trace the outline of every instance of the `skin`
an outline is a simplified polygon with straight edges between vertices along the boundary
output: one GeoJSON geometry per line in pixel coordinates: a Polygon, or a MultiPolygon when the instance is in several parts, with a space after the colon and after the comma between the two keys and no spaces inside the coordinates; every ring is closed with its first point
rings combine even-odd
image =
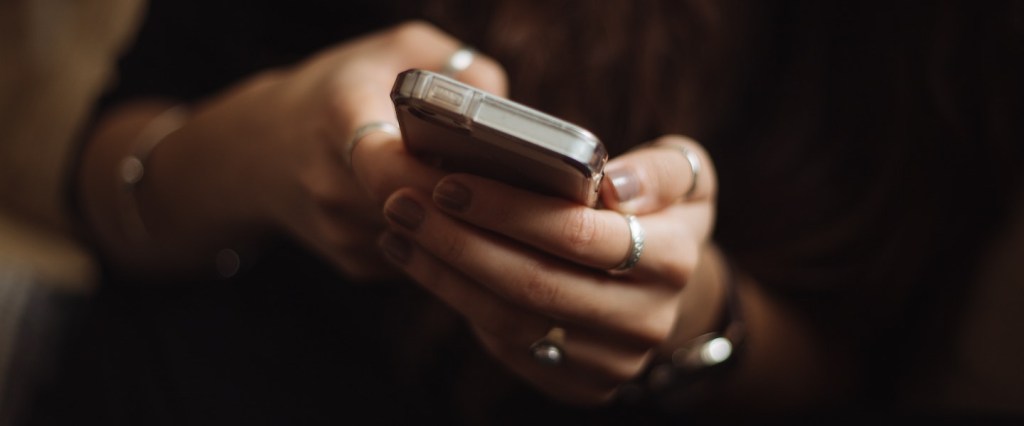
{"type": "MultiPolygon", "coordinates": [[[[291,68],[263,72],[194,107],[182,129],[168,135],[148,158],[145,177],[134,193],[150,238],[134,240],[122,231],[124,195],[111,173],[133,148],[138,131],[174,102],[152,99],[124,105],[104,116],[83,155],[79,190],[83,211],[98,246],[122,273],[152,279],[202,274],[220,248],[230,247],[253,254],[272,236],[285,235],[297,239],[355,281],[406,275],[461,313],[489,352],[511,370],[556,399],[577,404],[599,404],[613,397],[617,388],[640,373],[655,354],[667,354],[692,337],[710,331],[722,307],[724,275],[721,256],[710,242],[717,190],[714,164],[696,141],[670,134],[611,161],[602,194],[604,209],[589,208],[470,175],[446,173],[423,164],[406,152],[399,138],[382,132],[368,134],[354,147],[351,168],[342,156],[355,129],[369,121],[397,121],[388,95],[396,74],[411,67],[437,70],[461,43],[425,23],[411,22],[332,47],[291,68]],[[565,363],[554,368],[536,363],[526,349],[555,325],[564,328],[565,363]],[[633,270],[618,275],[606,271],[624,260],[631,237],[622,212],[635,213],[648,234],[641,260],[633,270]],[[699,154],[702,167],[695,194],[682,198],[692,183],[689,161],[677,150],[681,145],[699,154]]],[[[745,361],[729,380],[740,395],[765,396],[749,383],[771,383],[768,393],[799,401],[836,387],[835,371],[796,317],[757,289],[756,283],[743,276],[740,289],[751,338],[745,361]]],[[[456,78],[499,95],[505,95],[505,74],[496,62],[481,54],[456,78]]]]}
{"type": "MultiPolygon", "coordinates": [[[[384,207],[393,231],[382,239],[385,248],[410,276],[466,316],[484,346],[509,367],[555,397],[577,403],[601,402],[613,397],[616,387],[640,373],[655,349],[670,338],[679,315],[679,305],[695,269],[712,223],[713,172],[699,180],[699,191],[685,202],[679,201],[690,184],[690,173],[676,173],[689,167],[686,158],[664,147],[651,147],[623,156],[615,166],[631,168],[650,190],[628,204],[647,232],[646,245],[639,265],[625,274],[611,274],[606,271],[623,261],[629,244],[629,230],[620,212],[589,208],[470,175],[452,175],[444,178],[432,192],[407,187],[391,195],[384,207]],[[556,323],[567,331],[563,346],[571,361],[563,368],[552,369],[533,360],[525,349],[556,323]],[[466,205],[458,209],[443,201],[449,192],[464,192],[466,205]]],[[[699,151],[694,141],[670,135],[657,143],[685,145],[699,151]]],[[[721,298],[716,287],[706,298],[721,298]]],[[[703,320],[707,323],[716,309],[709,309],[703,320]]],[[[625,207],[609,197],[609,205],[625,207]]]]}

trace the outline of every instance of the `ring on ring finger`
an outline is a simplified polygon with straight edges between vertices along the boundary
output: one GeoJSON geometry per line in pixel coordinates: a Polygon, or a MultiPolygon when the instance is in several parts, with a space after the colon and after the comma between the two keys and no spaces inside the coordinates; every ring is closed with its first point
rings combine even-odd
{"type": "Polygon", "coordinates": [[[373,121],[359,127],[353,132],[353,136],[349,139],[343,149],[343,159],[346,166],[351,170],[352,166],[352,158],[354,150],[362,140],[364,138],[371,133],[380,132],[386,133],[393,136],[400,136],[400,129],[395,124],[385,121],[373,121]]]}
{"type": "Polygon", "coordinates": [[[530,348],[530,353],[533,359],[542,364],[552,366],[558,365],[562,363],[565,356],[563,347],[565,338],[565,330],[560,327],[552,327],[545,336],[531,344],[530,348]]]}
{"type": "Polygon", "coordinates": [[[679,144],[673,143],[662,143],[656,145],[666,148],[673,149],[681,153],[687,161],[690,167],[691,181],[689,186],[681,198],[685,200],[690,198],[697,192],[698,186],[698,182],[702,169],[702,164],[699,156],[691,149],[679,144]]]}

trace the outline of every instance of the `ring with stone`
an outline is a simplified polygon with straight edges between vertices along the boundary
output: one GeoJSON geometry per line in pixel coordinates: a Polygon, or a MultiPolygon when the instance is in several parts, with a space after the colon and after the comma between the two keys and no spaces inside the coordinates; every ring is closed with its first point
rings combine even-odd
{"type": "Polygon", "coordinates": [[[565,330],[560,327],[553,327],[545,336],[533,343],[530,347],[530,354],[536,361],[542,364],[553,366],[561,364],[564,359],[564,350],[562,346],[564,342],[565,330]]]}

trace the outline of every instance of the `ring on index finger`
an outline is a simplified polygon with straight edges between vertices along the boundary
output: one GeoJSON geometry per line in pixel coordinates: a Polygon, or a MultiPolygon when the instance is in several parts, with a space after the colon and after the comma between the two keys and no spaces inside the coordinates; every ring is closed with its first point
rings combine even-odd
{"type": "Polygon", "coordinates": [[[630,238],[630,244],[627,256],[619,265],[609,271],[613,273],[624,273],[634,268],[639,261],[645,245],[645,231],[636,216],[631,214],[623,215],[626,220],[629,228],[630,238]]]}
{"type": "Polygon", "coordinates": [[[441,74],[453,78],[458,74],[466,70],[472,63],[475,57],[475,49],[468,46],[462,46],[450,56],[449,56],[441,70],[441,74]]]}

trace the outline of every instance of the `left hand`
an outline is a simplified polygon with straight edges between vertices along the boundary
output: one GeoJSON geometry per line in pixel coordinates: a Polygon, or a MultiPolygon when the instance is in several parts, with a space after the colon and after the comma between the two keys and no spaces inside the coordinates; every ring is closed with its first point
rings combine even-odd
{"type": "Polygon", "coordinates": [[[503,364],[554,398],[571,403],[590,404],[608,401],[618,387],[641,372],[655,350],[673,335],[683,296],[713,225],[716,184],[714,169],[704,150],[690,139],[668,135],[655,144],[631,152],[610,162],[607,180],[618,179],[617,192],[607,185],[601,194],[607,209],[594,209],[471,175],[455,174],[442,179],[431,194],[411,187],[398,190],[385,202],[385,213],[392,230],[381,239],[385,252],[413,278],[464,316],[485,348],[503,364]],[[635,268],[625,273],[608,273],[626,257],[631,240],[628,223],[617,210],[636,214],[646,233],[646,245],[635,268]],[[545,365],[532,358],[529,347],[555,326],[566,331],[561,345],[565,358],[559,365],[545,365]],[[677,149],[681,145],[699,155],[701,168],[694,193],[683,199],[693,180],[689,160],[677,149]]]}

